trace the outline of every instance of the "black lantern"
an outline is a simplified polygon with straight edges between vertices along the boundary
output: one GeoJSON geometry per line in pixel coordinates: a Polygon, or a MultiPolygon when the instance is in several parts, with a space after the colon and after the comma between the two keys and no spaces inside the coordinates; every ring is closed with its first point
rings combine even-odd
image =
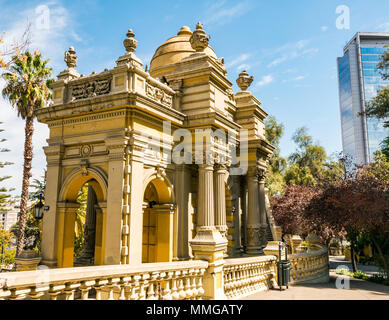
{"type": "Polygon", "coordinates": [[[38,220],[42,219],[43,218],[44,206],[43,201],[42,203],[43,197],[43,195],[41,194],[38,195],[39,202],[35,205],[33,211],[34,209],[34,218],[38,220]]]}

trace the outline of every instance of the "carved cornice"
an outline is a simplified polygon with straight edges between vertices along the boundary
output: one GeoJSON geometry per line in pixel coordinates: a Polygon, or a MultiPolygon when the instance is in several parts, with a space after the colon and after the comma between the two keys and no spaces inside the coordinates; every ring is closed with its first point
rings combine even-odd
{"type": "Polygon", "coordinates": [[[48,124],[49,128],[59,126],[65,125],[74,124],[92,121],[123,116],[127,113],[123,110],[119,111],[117,111],[101,113],[90,115],[80,117],[61,120],[53,121],[48,124]]]}

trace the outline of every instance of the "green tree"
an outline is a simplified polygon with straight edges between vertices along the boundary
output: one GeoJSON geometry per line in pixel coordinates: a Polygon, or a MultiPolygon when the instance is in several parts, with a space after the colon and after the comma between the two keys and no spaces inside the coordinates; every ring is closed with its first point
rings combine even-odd
{"type": "Polygon", "coordinates": [[[276,118],[270,115],[265,121],[265,134],[267,141],[275,147],[274,151],[270,158],[268,170],[268,175],[266,179],[266,184],[269,191],[271,195],[277,194],[278,192],[281,193],[285,184],[284,177],[284,172],[287,164],[286,159],[280,156],[280,149],[279,144],[284,132],[284,125],[281,123],[277,123],[276,118]]]}
{"type": "Polygon", "coordinates": [[[285,180],[287,185],[301,185],[312,186],[330,180],[335,180],[340,179],[344,176],[343,166],[340,161],[335,161],[330,158],[328,158],[325,150],[322,146],[314,144],[313,139],[308,133],[308,130],[305,126],[297,129],[292,138],[298,149],[288,157],[289,166],[285,173],[285,180]]]}
{"type": "Polygon", "coordinates": [[[80,205],[80,206],[77,210],[76,215],[75,228],[74,251],[74,256],[77,257],[81,254],[84,242],[84,230],[86,215],[87,202],[88,190],[88,184],[85,184],[79,191],[77,198],[77,203],[81,204],[80,205]]]}
{"type": "Polygon", "coordinates": [[[19,218],[20,222],[20,230],[17,245],[16,255],[19,255],[23,249],[24,243],[24,229],[26,224],[27,214],[27,203],[29,191],[29,180],[31,176],[31,166],[33,154],[32,137],[34,130],[34,119],[38,110],[46,105],[51,98],[51,92],[49,88],[53,80],[51,79],[52,71],[47,65],[49,60],[44,60],[41,54],[37,50],[33,54],[27,51],[19,56],[14,56],[8,71],[2,74],[2,78],[7,82],[2,92],[4,97],[8,99],[17,112],[20,117],[25,120],[24,166],[23,171],[23,176],[19,218]]]}
{"type": "Polygon", "coordinates": [[[24,51],[31,43],[31,23],[28,23],[23,33],[19,39],[11,41],[13,43],[5,43],[4,38],[6,32],[4,31],[0,32],[0,69],[8,69],[12,62],[13,57],[20,54],[20,52],[24,51]]]}
{"type": "Polygon", "coordinates": [[[29,199],[32,200],[37,200],[40,194],[44,195],[45,191],[46,183],[46,169],[43,176],[41,176],[41,180],[35,178],[30,185],[30,189],[31,188],[35,190],[29,193],[29,199]]]}
{"type": "MultiPolygon", "coordinates": [[[[5,205],[6,207],[8,200],[10,196],[9,192],[13,191],[15,189],[9,189],[0,186],[0,212],[2,211],[6,211],[5,205]]],[[[6,161],[1,161],[0,159],[0,169],[13,164],[13,163],[6,161]]],[[[11,176],[0,176],[0,182],[1,182],[7,179],[11,178],[11,176]]],[[[0,153],[5,153],[10,151],[9,149],[5,148],[0,148],[0,153]]],[[[0,138],[0,143],[7,141],[5,138],[0,138]]],[[[4,129],[0,129],[0,133],[4,131],[4,129]]],[[[1,122],[0,122],[1,125],[3,123],[1,122]]]]}
{"type": "MultiPolygon", "coordinates": [[[[39,201],[39,196],[40,194],[44,195],[45,190],[46,186],[46,172],[41,178],[41,180],[37,179],[33,179],[32,183],[30,184],[30,188],[33,189],[29,194],[29,200],[35,202],[27,209],[27,216],[26,225],[24,231],[24,240],[25,238],[24,248],[28,249],[33,250],[38,254],[40,253],[41,235],[41,222],[35,219],[33,211],[35,206],[39,201]]],[[[19,221],[14,225],[12,226],[11,231],[17,238],[19,234],[20,223],[19,221]]]]}
{"type": "Polygon", "coordinates": [[[14,261],[15,254],[15,250],[11,248],[12,241],[12,237],[11,233],[1,228],[0,229],[0,265],[5,264],[12,264],[14,261]]]}

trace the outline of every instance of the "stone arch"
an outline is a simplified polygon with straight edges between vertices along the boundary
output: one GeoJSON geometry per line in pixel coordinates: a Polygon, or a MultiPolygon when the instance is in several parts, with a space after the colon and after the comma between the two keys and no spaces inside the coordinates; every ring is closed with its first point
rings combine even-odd
{"type": "Polygon", "coordinates": [[[173,187],[166,175],[160,172],[155,172],[144,180],[143,199],[143,225],[142,248],[142,263],[159,262],[168,262],[173,260],[174,248],[174,232],[176,228],[174,222],[174,218],[176,214],[174,203],[174,198],[173,187]]]}
{"type": "Polygon", "coordinates": [[[108,182],[108,178],[102,169],[95,167],[89,167],[86,172],[80,168],[76,168],[70,172],[63,182],[59,196],[59,201],[76,202],[78,192],[85,183],[89,182],[95,191],[98,202],[106,201],[107,197],[108,182]]]}
{"type": "Polygon", "coordinates": [[[91,167],[86,170],[81,168],[77,168],[71,171],[64,180],[59,194],[57,206],[57,216],[58,222],[56,227],[57,239],[57,267],[74,267],[74,249],[75,225],[76,213],[79,206],[77,202],[77,195],[82,186],[87,183],[93,189],[95,196],[95,202],[91,205],[95,211],[94,215],[95,222],[94,229],[95,227],[94,246],[94,264],[98,265],[103,264],[104,258],[105,235],[106,205],[108,181],[107,177],[102,169],[95,167],[91,167]]]}
{"type": "Polygon", "coordinates": [[[173,186],[169,179],[165,173],[157,169],[157,170],[150,175],[144,180],[143,184],[144,188],[143,191],[143,195],[145,195],[146,189],[150,184],[151,183],[155,188],[157,192],[158,200],[158,202],[162,204],[165,203],[174,203],[175,201],[174,197],[173,186]]]}

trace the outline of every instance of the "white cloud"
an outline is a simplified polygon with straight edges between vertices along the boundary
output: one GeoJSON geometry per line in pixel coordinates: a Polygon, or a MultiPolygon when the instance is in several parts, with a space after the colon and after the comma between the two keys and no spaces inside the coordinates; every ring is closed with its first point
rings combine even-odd
{"type": "Polygon", "coordinates": [[[271,75],[265,75],[267,76],[263,76],[261,80],[256,83],[255,86],[257,88],[262,87],[271,83],[274,81],[274,77],[271,75]]]}
{"type": "Polygon", "coordinates": [[[291,80],[295,81],[299,81],[302,80],[306,78],[306,76],[300,75],[302,76],[298,76],[291,80]]]}
{"type": "Polygon", "coordinates": [[[203,21],[205,25],[217,24],[221,25],[225,24],[229,22],[233,19],[237,18],[243,15],[249,11],[250,5],[248,1],[243,2],[230,7],[225,6],[226,0],[216,2],[211,6],[207,10],[207,14],[203,21]]]}
{"type": "Polygon", "coordinates": [[[310,41],[306,40],[300,40],[295,43],[286,44],[282,46],[271,51],[271,54],[279,55],[268,64],[268,68],[274,67],[279,65],[289,60],[292,60],[304,56],[317,54],[316,53],[320,50],[316,48],[312,48],[308,47],[310,41]]]}
{"type": "Polygon", "coordinates": [[[251,53],[244,53],[242,54],[241,54],[237,57],[231,61],[226,64],[226,67],[229,68],[242,63],[248,60],[252,55],[251,53]]]}
{"type": "Polygon", "coordinates": [[[325,32],[328,30],[328,26],[322,26],[321,29],[324,33],[325,32]]]}
{"type": "Polygon", "coordinates": [[[283,83],[290,82],[294,82],[301,81],[307,78],[307,75],[301,75],[297,76],[293,78],[289,79],[285,79],[282,81],[283,83]]]}
{"type": "Polygon", "coordinates": [[[237,66],[236,70],[239,72],[244,71],[242,70],[246,70],[246,71],[250,69],[251,66],[248,64],[242,64],[238,66],[237,66]]]}
{"type": "Polygon", "coordinates": [[[389,22],[384,23],[380,24],[377,28],[378,31],[385,32],[389,32],[389,22]]]}
{"type": "MultiPolygon", "coordinates": [[[[5,43],[8,44],[15,39],[19,39],[26,27],[27,21],[31,22],[31,28],[32,42],[29,49],[33,50],[38,49],[46,57],[51,59],[50,65],[55,66],[66,67],[63,61],[64,50],[75,42],[82,40],[73,29],[74,23],[68,10],[56,2],[42,3],[49,8],[50,16],[48,20],[50,24],[48,28],[41,29],[37,20],[36,7],[28,7],[22,12],[15,14],[15,18],[11,24],[3,26],[6,31],[5,43]]],[[[8,139],[1,146],[9,149],[12,151],[2,155],[6,160],[15,163],[11,166],[7,166],[1,170],[1,175],[9,175],[13,177],[6,180],[1,184],[7,188],[13,187],[17,189],[12,194],[20,195],[23,168],[24,128],[24,121],[17,117],[16,111],[12,109],[8,101],[7,101],[0,96],[1,123],[0,127],[6,131],[1,133],[1,137],[8,139]]],[[[35,122],[33,139],[34,155],[32,165],[32,173],[34,178],[40,178],[46,165],[45,155],[42,148],[46,143],[49,133],[47,125],[35,122]]],[[[4,82],[0,82],[0,92],[4,86],[4,82]]],[[[54,76],[60,70],[53,70],[54,76]]]]}

